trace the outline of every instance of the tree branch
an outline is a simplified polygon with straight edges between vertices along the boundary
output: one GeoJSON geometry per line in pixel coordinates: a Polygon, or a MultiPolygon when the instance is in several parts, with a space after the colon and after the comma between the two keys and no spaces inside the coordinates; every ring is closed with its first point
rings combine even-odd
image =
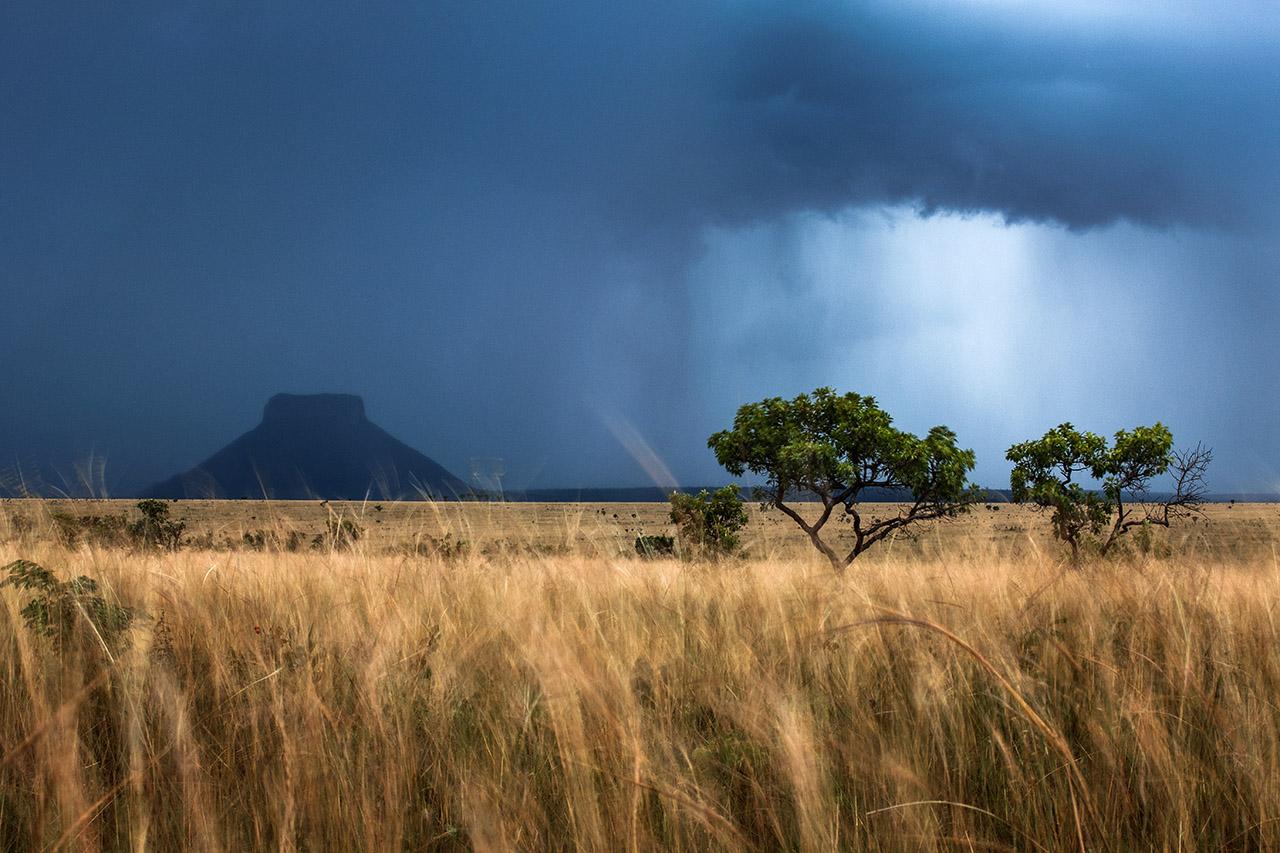
{"type": "Polygon", "coordinates": [[[828,496],[823,496],[824,511],[816,522],[812,525],[806,522],[801,514],[785,504],[779,494],[775,499],[773,505],[789,517],[800,526],[809,537],[812,543],[829,561],[837,572],[841,571],[844,567],[836,553],[821,539],[819,532],[829,519],[836,503],[828,496]]]}
{"type": "Polygon", "coordinates": [[[848,565],[860,554],[899,529],[916,522],[944,518],[955,512],[962,504],[929,503],[919,498],[906,512],[900,512],[897,516],[878,522],[864,529],[856,512],[852,512],[855,535],[855,545],[844,560],[844,564],[848,565]]]}

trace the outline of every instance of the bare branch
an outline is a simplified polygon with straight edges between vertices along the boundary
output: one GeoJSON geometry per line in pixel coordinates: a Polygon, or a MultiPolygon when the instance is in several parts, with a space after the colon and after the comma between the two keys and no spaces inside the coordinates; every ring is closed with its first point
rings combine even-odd
{"type": "Polygon", "coordinates": [[[1174,519],[1201,515],[1208,491],[1205,482],[1207,469],[1212,460],[1212,449],[1197,443],[1193,448],[1174,452],[1170,468],[1174,481],[1174,491],[1171,497],[1161,505],[1161,522],[1166,526],[1174,519]]]}

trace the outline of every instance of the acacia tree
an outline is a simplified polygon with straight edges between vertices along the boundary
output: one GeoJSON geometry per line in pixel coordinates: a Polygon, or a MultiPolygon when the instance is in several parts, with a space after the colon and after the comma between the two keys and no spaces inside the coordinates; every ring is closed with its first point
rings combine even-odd
{"type": "Polygon", "coordinates": [[[1032,503],[1043,510],[1051,510],[1054,536],[1068,544],[1076,562],[1082,545],[1097,536],[1099,553],[1108,554],[1126,533],[1142,525],[1170,526],[1175,520],[1201,514],[1206,493],[1204,479],[1213,452],[1199,444],[1185,451],[1174,451],[1171,431],[1159,423],[1117,432],[1111,447],[1103,436],[1076,430],[1071,423],[1061,424],[1038,439],[1013,445],[1006,456],[1014,465],[1010,480],[1014,501],[1032,503]],[[1151,480],[1171,472],[1174,491],[1155,500],[1149,491],[1151,480]],[[1101,483],[1101,491],[1089,490],[1077,479],[1088,475],[1101,483]]]}
{"type": "Polygon", "coordinates": [[[979,491],[966,481],[975,460],[973,451],[958,448],[954,431],[937,425],[924,438],[893,428],[891,417],[879,407],[873,397],[849,393],[840,395],[827,386],[789,400],[775,397],[739,407],[732,428],[712,435],[707,442],[720,464],[736,477],[748,472],[765,477],[767,485],[757,491],[764,505],[778,508],[795,522],[839,574],[862,553],[891,534],[919,521],[953,517],[978,499],[979,491]],[[858,510],[859,496],[870,487],[910,492],[911,502],[894,517],[868,522],[858,510]],[[821,531],[838,509],[849,519],[854,537],[853,548],[843,555],[822,539],[821,531]],[[815,496],[823,507],[817,518],[810,523],[791,503],[815,496]]]}

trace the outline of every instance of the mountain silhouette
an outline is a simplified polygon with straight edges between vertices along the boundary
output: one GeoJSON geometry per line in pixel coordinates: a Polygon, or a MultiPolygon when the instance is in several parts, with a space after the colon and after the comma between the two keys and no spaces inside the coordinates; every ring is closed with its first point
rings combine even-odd
{"type": "Polygon", "coordinates": [[[449,499],[470,496],[467,485],[436,462],[403,443],[367,419],[362,399],[356,395],[336,394],[299,395],[277,394],[267,402],[261,423],[194,468],[148,488],[143,497],[178,498],[366,499],[449,499]]]}

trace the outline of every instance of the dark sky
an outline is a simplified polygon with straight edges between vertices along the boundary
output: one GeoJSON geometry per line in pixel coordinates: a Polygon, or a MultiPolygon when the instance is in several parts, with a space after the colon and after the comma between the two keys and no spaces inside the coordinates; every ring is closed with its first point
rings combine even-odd
{"type": "Polygon", "coordinates": [[[1280,490],[1277,233],[1280,222],[1280,13],[1273,2],[1059,2],[1024,0],[513,2],[40,3],[0,1],[0,402],[0,468],[9,479],[40,465],[119,493],[187,468],[253,424],[275,391],[361,393],[373,420],[466,478],[472,457],[505,458],[510,486],[610,485],[721,480],[704,440],[745,401],[827,385],[875,395],[906,429],[949,423],[979,455],[978,481],[1007,484],[1004,448],[1067,419],[1100,433],[1162,419],[1182,442],[1206,441],[1218,450],[1210,484],[1219,491],[1280,490]]]}

